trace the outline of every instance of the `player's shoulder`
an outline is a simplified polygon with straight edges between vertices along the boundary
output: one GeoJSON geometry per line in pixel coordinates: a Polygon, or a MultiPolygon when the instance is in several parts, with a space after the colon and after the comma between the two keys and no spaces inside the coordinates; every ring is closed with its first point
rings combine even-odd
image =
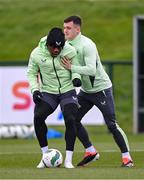
{"type": "Polygon", "coordinates": [[[88,37],[83,35],[81,35],[81,39],[84,45],[90,46],[89,45],[91,46],[92,45],[96,46],[94,45],[96,45],[94,41],[88,37]]]}
{"type": "Polygon", "coordinates": [[[36,47],[32,50],[31,55],[34,55],[38,53],[39,51],[39,47],[38,46],[36,47]]]}
{"type": "Polygon", "coordinates": [[[74,53],[76,52],[75,48],[66,41],[64,46],[63,51],[68,52],[66,51],[70,52],[70,51],[74,53]]]}
{"type": "Polygon", "coordinates": [[[71,58],[75,56],[76,56],[77,52],[76,54],[76,49],[67,42],[66,41],[63,49],[61,52],[62,57],[63,56],[67,56],[67,57],[71,58]]]}
{"type": "Polygon", "coordinates": [[[40,54],[41,54],[41,52],[45,50],[45,45],[47,36],[45,36],[41,38],[37,46],[38,47],[36,47],[32,50],[31,55],[34,56],[40,54]]]}
{"type": "Polygon", "coordinates": [[[30,57],[36,59],[40,56],[42,56],[42,52],[40,48],[39,47],[38,45],[37,47],[33,49],[30,55],[30,57]]]}
{"type": "Polygon", "coordinates": [[[64,47],[65,49],[69,49],[74,50],[75,48],[66,41],[64,47]]]}

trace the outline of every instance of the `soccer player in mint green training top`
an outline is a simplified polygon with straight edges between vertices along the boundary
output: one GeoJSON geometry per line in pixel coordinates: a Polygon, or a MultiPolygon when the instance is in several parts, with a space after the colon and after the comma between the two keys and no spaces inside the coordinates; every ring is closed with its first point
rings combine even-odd
{"type": "Polygon", "coordinates": [[[67,69],[74,73],[78,73],[81,74],[82,86],[79,94],[78,95],[78,99],[80,106],[77,116],[76,120],[77,126],[77,136],[84,146],[86,150],[83,160],[76,165],[82,166],[94,160],[99,159],[99,154],[90,141],[86,130],[82,124],[81,121],[84,116],[94,105],[98,107],[102,113],[106,124],[109,130],[112,134],[122,154],[122,167],[133,167],[133,162],[131,156],[129,152],[129,146],[128,141],[126,135],[122,129],[118,125],[116,121],[115,111],[114,106],[114,102],[112,90],[112,84],[110,80],[101,63],[99,55],[95,44],[92,40],[85,36],[81,34],[81,18],[78,16],[70,16],[64,20],[64,33],[68,43],[72,45],[76,49],[79,62],[80,66],[72,65],[68,58],[63,58],[63,66],[67,69]]]}
{"type": "MultiPolygon", "coordinates": [[[[75,120],[78,109],[78,102],[74,86],[78,87],[82,85],[81,84],[80,75],[76,73],[72,73],[68,70],[61,66],[62,56],[67,56],[72,60],[72,64],[77,63],[76,52],[75,48],[71,46],[67,43],[65,43],[65,38],[64,34],[60,28],[55,27],[51,29],[47,36],[43,37],[40,41],[38,46],[33,50],[30,56],[28,67],[28,71],[27,73],[30,85],[31,91],[33,95],[33,100],[35,104],[34,115],[34,126],[36,134],[39,144],[41,148],[42,154],[48,152],[47,131],[47,127],[45,121],[48,116],[53,113],[59,104],[63,113],[66,129],[65,133],[66,149],[66,156],[64,164],[65,168],[74,168],[72,162],[72,158],[74,147],[75,140],[76,136],[76,125],[75,120]],[[39,82],[37,78],[38,74],[40,78],[39,82]]],[[[45,164],[42,159],[36,168],[46,168],[45,164]]]]}

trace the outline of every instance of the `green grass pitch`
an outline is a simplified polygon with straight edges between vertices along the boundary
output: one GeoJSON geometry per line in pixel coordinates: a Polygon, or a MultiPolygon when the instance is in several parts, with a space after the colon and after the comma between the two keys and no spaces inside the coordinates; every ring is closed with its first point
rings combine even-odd
{"type": "MultiPolygon", "coordinates": [[[[40,149],[38,145],[37,140],[33,139],[0,139],[0,179],[143,179],[144,175],[144,169],[143,171],[144,164],[143,160],[144,148],[144,135],[137,135],[128,134],[128,138],[130,143],[131,151],[135,166],[132,168],[124,168],[120,167],[121,163],[121,155],[119,152],[119,150],[114,141],[111,134],[103,127],[87,127],[90,134],[91,139],[93,143],[98,150],[100,154],[100,160],[93,162],[88,165],[84,167],[72,169],[64,169],[63,165],[59,168],[53,168],[37,169],[36,166],[40,160],[41,156],[40,149]]],[[[58,139],[49,139],[49,147],[59,149],[62,153],[65,157],[65,142],[63,138],[58,139]]],[[[84,151],[83,147],[78,140],[76,142],[74,155],[73,160],[74,166],[82,159],[84,151]]],[[[65,128],[61,127],[57,129],[64,129],[65,128]]]]}
{"type": "MultiPolygon", "coordinates": [[[[63,19],[69,15],[78,14],[82,17],[84,22],[82,30],[82,33],[93,39],[96,43],[102,60],[118,60],[123,61],[128,60],[132,61],[133,51],[133,17],[136,15],[144,15],[144,1],[140,0],[95,0],[91,1],[87,0],[43,0],[39,1],[33,0],[26,1],[18,0],[0,0],[0,33],[1,37],[0,50],[0,62],[17,61],[25,60],[27,62],[31,51],[37,44],[40,38],[44,36],[52,26],[58,26],[62,27],[63,19]]],[[[132,135],[132,106],[133,108],[132,93],[132,66],[125,70],[123,66],[114,68],[114,81],[117,119],[120,125],[127,133],[130,144],[131,150],[135,165],[135,167],[128,169],[121,168],[121,156],[117,147],[112,137],[105,128],[101,127],[88,128],[94,145],[98,150],[100,154],[100,160],[92,163],[83,168],[66,169],[61,166],[60,168],[50,169],[36,169],[37,164],[41,159],[40,149],[36,140],[32,139],[21,140],[19,139],[0,139],[0,179],[144,179],[144,134],[136,135],[132,135]]],[[[64,139],[49,139],[49,147],[59,149],[65,157],[65,143],[64,139]]],[[[81,144],[77,140],[74,155],[74,166],[82,159],[84,150],[81,144]]],[[[60,130],[64,128],[58,127],[60,130]]]]}

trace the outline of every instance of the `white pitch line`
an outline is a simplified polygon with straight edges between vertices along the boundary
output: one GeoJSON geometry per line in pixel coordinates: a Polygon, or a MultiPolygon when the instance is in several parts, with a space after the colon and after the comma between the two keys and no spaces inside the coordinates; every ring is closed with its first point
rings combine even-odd
{"type": "MultiPolygon", "coordinates": [[[[40,152],[0,152],[0,155],[5,155],[18,154],[40,154],[40,152]]],[[[102,150],[104,151],[99,151],[100,153],[102,152],[106,153],[105,152],[109,153],[114,152],[120,152],[117,150],[102,150]]],[[[131,152],[144,152],[144,149],[134,149],[136,150],[131,150],[131,152]]],[[[85,151],[74,151],[77,152],[83,153],[85,151]]],[[[60,151],[64,153],[66,152],[60,151]]]]}

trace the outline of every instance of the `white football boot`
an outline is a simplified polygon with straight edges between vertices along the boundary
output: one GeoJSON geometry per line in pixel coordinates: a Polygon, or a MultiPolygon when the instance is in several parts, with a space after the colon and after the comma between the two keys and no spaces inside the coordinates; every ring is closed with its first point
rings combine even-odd
{"type": "Polygon", "coordinates": [[[72,164],[71,162],[67,161],[64,162],[64,167],[69,169],[74,168],[75,168],[72,164]]]}
{"type": "Polygon", "coordinates": [[[42,160],[41,160],[39,164],[38,163],[37,168],[42,169],[42,168],[46,168],[46,167],[42,160]]]}

